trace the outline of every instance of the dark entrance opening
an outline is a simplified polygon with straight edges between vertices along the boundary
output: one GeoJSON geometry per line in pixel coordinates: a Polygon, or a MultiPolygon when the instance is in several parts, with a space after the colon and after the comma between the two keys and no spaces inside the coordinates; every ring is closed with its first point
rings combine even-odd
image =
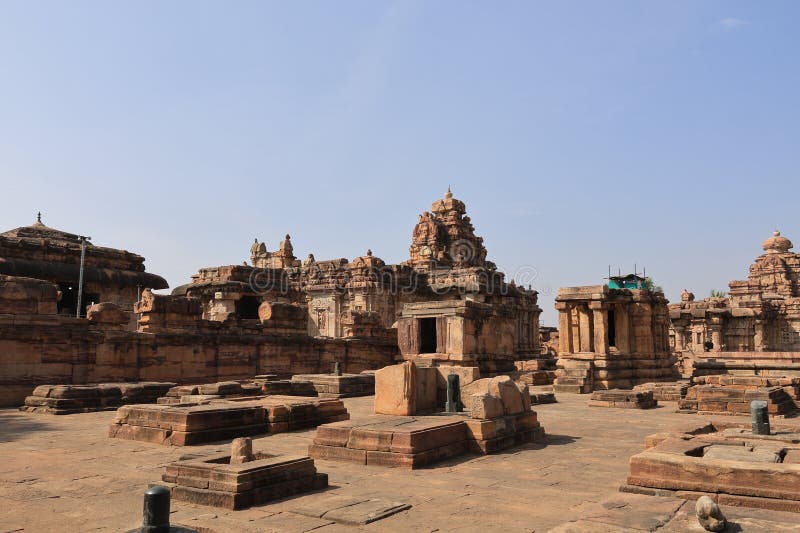
{"type": "Polygon", "coordinates": [[[420,336],[420,353],[426,354],[435,353],[437,352],[437,335],[436,318],[423,318],[419,320],[420,336]]]}
{"type": "Polygon", "coordinates": [[[613,310],[608,310],[608,335],[609,347],[616,347],[616,332],[615,315],[613,310]]]}
{"type": "Polygon", "coordinates": [[[237,313],[240,319],[259,319],[258,310],[261,303],[257,297],[253,296],[242,296],[240,300],[237,303],[237,313]]]}
{"type": "Polygon", "coordinates": [[[58,286],[61,293],[61,298],[57,305],[58,314],[71,315],[75,315],[77,304],[77,299],[78,293],[77,288],[77,284],[65,283],[59,283],[58,286]]]}

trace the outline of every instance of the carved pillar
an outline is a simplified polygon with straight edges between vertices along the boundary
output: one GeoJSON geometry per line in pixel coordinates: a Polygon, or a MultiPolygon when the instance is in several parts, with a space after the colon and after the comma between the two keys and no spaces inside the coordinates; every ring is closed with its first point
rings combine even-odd
{"type": "Polygon", "coordinates": [[[593,321],[594,345],[594,351],[598,353],[604,354],[608,353],[609,346],[608,333],[608,312],[598,304],[592,305],[593,321]]]}
{"type": "Polygon", "coordinates": [[[558,317],[559,323],[559,355],[563,355],[573,353],[572,346],[572,335],[571,328],[570,307],[566,304],[557,302],[556,307],[559,313],[558,317]]]}
{"type": "Polygon", "coordinates": [[[712,351],[717,352],[722,351],[722,326],[718,325],[713,325],[709,327],[711,334],[711,339],[714,346],[712,351]]]}
{"type": "Polygon", "coordinates": [[[530,312],[530,333],[532,349],[533,353],[537,354],[541,353],[541,343],[539,325],[539,312],[530,312]]]}
{"type": "Polygon", "coordinates": [[[674,350],[679,352],[684,350],[684,344],[685,326],[673,325],[675,344],[674,350]]]}
{"type": "Polygon", "coordinates": [[[760,319],[756,319],[755,324],[755,331],[753,340],[754,350],[757,351],[765,351],[766,347],[765,338],[764,334],[765,334],[764,322],[760,319]]]}
{"type": "Polygon", "coordinates": [[[579,329],[580,352],[593,352],[592,318],[592,314],[586,305],[581,305],[578,307],[579,329]]]}
{"type": "Polygon", "coordinates": [[[576,304],[571,304],[569,316],[570,316],[571,331],[572,335],[571,344],[573,353],[580,352],[581,343],[580,345],[580,327],[579,312],[576,304]]]}
{"type": "Polygon", "coordinates": [[[616,305],[614,310],[615,314],[615,320],[616,330],[615,335],[616,341],[616,345],[620,353],[629,354],[631,349],[629,309],[627,305],[616,305]]]}

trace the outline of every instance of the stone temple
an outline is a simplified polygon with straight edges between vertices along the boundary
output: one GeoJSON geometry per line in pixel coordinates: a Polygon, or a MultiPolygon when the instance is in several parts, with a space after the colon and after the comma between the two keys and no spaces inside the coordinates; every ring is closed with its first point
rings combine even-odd
{"type": "MultiPolygon", "coordinates": [[[[35,224],[0,233],[0,275],[26,277],[49,281],[56,285],[58,292],[57,309],[60,314],[75,315],[77,308],[81,253],[81,241],[78,235],[52,228],[43,224],[39,214],[35,224]]],[[[145,271],[144,257],[127,251],[93,245],[87,241],[84,272],[84,283],[82,299],[83,306],[104,302],[113,303],[131,312],[143,289],[164,289],[169,286],[162,277],[145,271]]],[[[85,315],[85,310],[81,309],[81,316],[85,315]]]]}
{"type": "Polygon", "coordinates": [[[800,364],[800,270],[800,255],[792,251],[793,243],[777,230],[761,244],[764,253],[758,256],[750,267],[748,279],[730,281],[727,295],[696,300],[694,294],[687,290],[683,291],[680,302],[669,305],[670,321],[670,345],[684,359],[683,372],[690,376],[694,367],[745,368],[760,368],[764,371],[771,369],[773,373],[796,373],[794,366],[800,364]]]}
{"type": "Polygon", "coordinates": [[[369,250],[354,259],[299,259],[288,233],[274,249],[256,239],[244,264],[205,267],[167,295],[163,278],[145,271],[143,256],[87,243],[78,235],[35,224],[0,234],[0,481],[2,531],[190,531],[219,532],[376,530],[383,531],[693,531],[797,532],[800,470],[800,261],[789,240],[777,233],[765,242],[747,280],[731,282],[729,296],[696,301],[687,290],[675,305],[636,273],[593,284],[560,288],[557,295],[558,328],[541,327],[537,291],[517,285],[494,265],[462,202],[449,191],[413,222],[407,261],[390,265],[369,250]],[[77,299],[83,253],[83,299],[77,299]]]}
{"type": "Polygon", "coordinates": [[[469,366],[476,365],[487,371],[514,370],[514,361],[538,358],[540,353],[539,314],[536,291],[507,282],[488,257],[482,238],[476,235],[465,205],[448,190],[443,199],[434,202],[430,211],[421,214],[413,231],[409,260],[397,265],[387,264],[370,251],[351,261],[347,259],[318,260],[311,254],[302,262],[295,257],[289,234],[272,253],[264,243],[256,241],[251,248],[250,265],[234,265],[200,269],[189,284],[174,289],[173,294],[199,299],[202,303],[203,318],[223,322],[231,318],[256,319],[261,302],[280,302],[302,306],[308,314],[308,335],[343,339],[367,328],[374,334],[392,335],[395,330],[402,358],[469,366]]]}

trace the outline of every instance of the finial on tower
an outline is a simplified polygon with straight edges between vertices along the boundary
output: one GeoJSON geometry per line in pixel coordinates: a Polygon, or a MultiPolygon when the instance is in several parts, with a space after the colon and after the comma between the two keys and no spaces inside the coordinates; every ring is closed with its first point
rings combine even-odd
{"type": "Polygon", "coordinates": [[[448,185],[447,193],[445,194],[445,198],[447,199],[451,199],[453,196],[450,186],[448,185]]]}
{"type": "Polygon", "coordinates": [[[41,212],[38,212],[37,215],[37,222],[38,224],[42,224],[41,216],[41,212]]]}

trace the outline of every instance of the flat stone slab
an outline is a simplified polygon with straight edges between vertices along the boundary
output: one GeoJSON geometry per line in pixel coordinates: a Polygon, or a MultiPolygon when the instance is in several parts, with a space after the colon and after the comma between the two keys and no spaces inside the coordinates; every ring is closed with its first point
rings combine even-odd
{"type": "Polygon", "coordinates": [[[601,390],[593,392],[589,402],[589,406],[596,407],[608,407],[623,408],[646,409],[657,407],[657,401],[654,399],[652,391],[630,390],[610,389],[612,390],[601,390]]]}
{"type": "Polygon", "coordinates": [[[35,388],[32,394],[25,399],[24,405],[20,407],[21,411],[59,415],[115,410],[122,405],[156,403],[159,397],[166,393],[176,383],[168,382],[122,382],[120,383],[103,383],[91,385],[40,385],[35,388]]]}
{"type": "Polygon", "coordinates": [[[292,376],[292,381],[299,382],[310,382],[313,387],[320,396],[325,397],[341,398],[373,395],[375,392],[375,378],[374,374],[344,374],[340,375],[328,374],[299,374],[292,376]]]}
{"type": "Polygon", "coordinates": [[[268,396],[256,398],[248,397],[232,399],[211,400],[204,404],[196,405],[134,405],[121,407],[109,429],[109,436],[113,437],[161,444],[182,446],[268,433],[277,433],[317,426],[321,424],[347,420],[349,415],[341,400],[312,397],[282,396],[268,396]]]}
{"type": "Polygon", "coordinates": [[[347,525],[364,525],[387,517],[402,511],[410,509],[411,505],[406,503],[373,498],[353,498],[333,497],[298,508],[291,511],[301,515],[328,520],[347,525]]]}

